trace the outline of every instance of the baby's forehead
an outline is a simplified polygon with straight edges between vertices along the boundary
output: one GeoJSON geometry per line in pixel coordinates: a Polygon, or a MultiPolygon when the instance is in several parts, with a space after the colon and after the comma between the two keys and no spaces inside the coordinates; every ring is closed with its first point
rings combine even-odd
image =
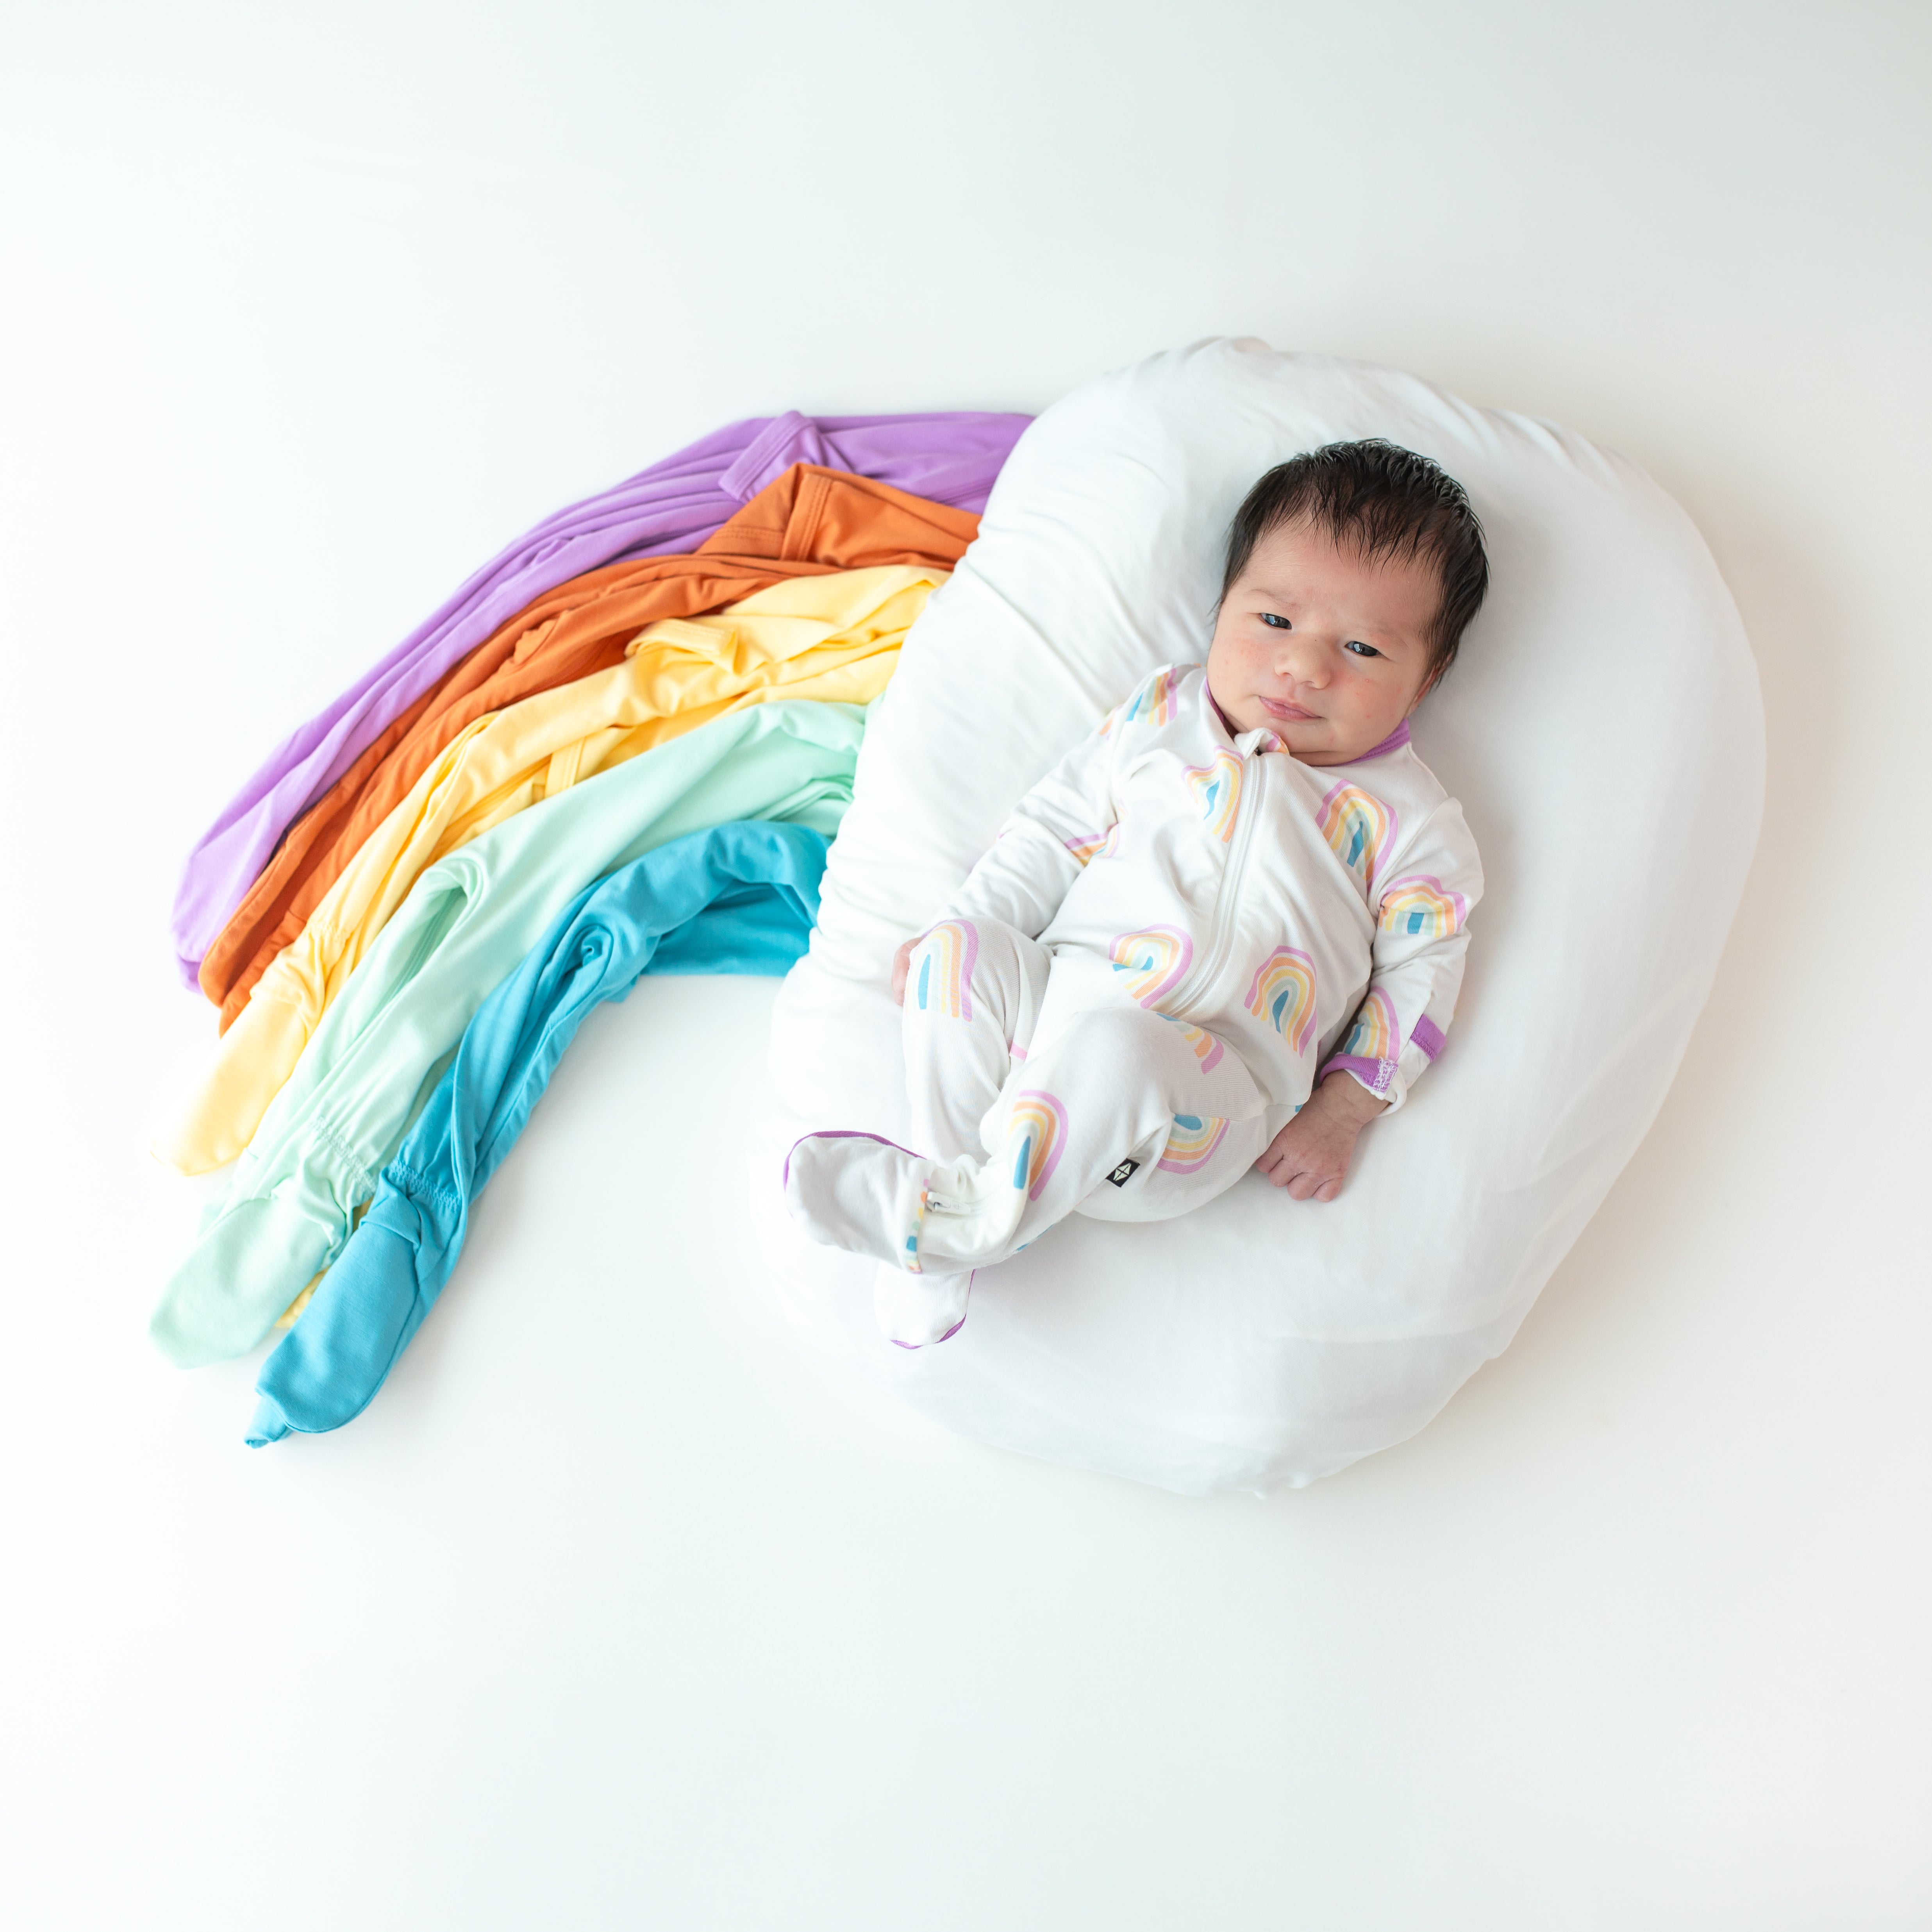
{"type": "Polygon", "coordinates": [[[1244,576],[1270,565],[1312,567],[1340,563],[1363,571],[1402,572],[1415,568],[1419,559],[1413,545],[1376,541],[1368,532],[1346,530],[1339,532],[1311,516],[1304,514],[1271,524],[1258,535],[1242,568],[1244,576]]]}
{"type": "Polygon", "coordinates": [[[1346,538],[1338,541],[1325,530],[1283,528],[1258,538],[1230,589],[1233,590],[1258,590],[1286,596],[1304,596],[1341,590],[1355,594],[1407,597],[1421,591],[1432,596],[1440,592],[1441,572],[1434,561],[1407,548],[1374,547],[1346,538]]]}

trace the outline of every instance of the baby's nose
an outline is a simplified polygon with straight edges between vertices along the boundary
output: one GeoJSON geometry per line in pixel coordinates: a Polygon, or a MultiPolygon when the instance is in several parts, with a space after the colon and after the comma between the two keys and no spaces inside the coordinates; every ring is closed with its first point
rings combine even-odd
{"type": "Polygon", "coordinates": [[[1284,640],[1283,647],[1276,660],[1277,673],[1294,683],[1320,686],[1328,680],[1328,656],[1316,639],[1305,632],[1290,634],[1284,640]]]}

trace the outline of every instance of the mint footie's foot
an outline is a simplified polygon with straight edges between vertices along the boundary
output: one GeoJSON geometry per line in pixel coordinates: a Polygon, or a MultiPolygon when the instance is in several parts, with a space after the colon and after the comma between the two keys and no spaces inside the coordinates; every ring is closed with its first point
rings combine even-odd
{"type": "Polygon", "coordinates": [[[973,1272],[912,1274],[883,1266],[874,1277],[874,1312],[880,1333],[896,1346],[908,1349],[922,1348],[947,1340],[964,1325],[973,1272]]]}

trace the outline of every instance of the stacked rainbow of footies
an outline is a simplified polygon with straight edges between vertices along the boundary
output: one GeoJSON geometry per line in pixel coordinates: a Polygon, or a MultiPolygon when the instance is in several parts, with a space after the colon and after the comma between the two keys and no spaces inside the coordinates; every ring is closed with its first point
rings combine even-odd
{"type": "Polygon", "coordinates": [[[474,576],[424,626],[269,757],[190,854],[173,926],[183,972],[221,1011],[219,1045],[155,1138],[157,1155],[185,1174],[232,1166],[152,1318],[154,1338],[183,1366],[239,1356],[284,1327],[261,1373],[251,1444],[339,1426],[367,1406],[436,1298],[460,1252],[470,1204],[510,1148],[585,1014],[648,971],[782,973],[806,946],[827,845],[847,806],[867,707],[890,680],[904,633],[973,538],[988,489],[1028,418],[981,414],[811,419],[795,413],[732,426],[541,525],[474,576]]]}

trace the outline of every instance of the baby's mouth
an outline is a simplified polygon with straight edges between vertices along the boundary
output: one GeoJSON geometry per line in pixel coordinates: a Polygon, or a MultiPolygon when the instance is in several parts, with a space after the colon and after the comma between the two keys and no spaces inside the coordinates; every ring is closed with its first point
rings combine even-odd
{"type": "Polygon", "coordinates": [[[1319,715],[1293,703],[1272,699],[1264,695],[1259,699],[1264,708],[1271,717],[1286,722],[1312,722],[1318,719],[1319,715]]]}

